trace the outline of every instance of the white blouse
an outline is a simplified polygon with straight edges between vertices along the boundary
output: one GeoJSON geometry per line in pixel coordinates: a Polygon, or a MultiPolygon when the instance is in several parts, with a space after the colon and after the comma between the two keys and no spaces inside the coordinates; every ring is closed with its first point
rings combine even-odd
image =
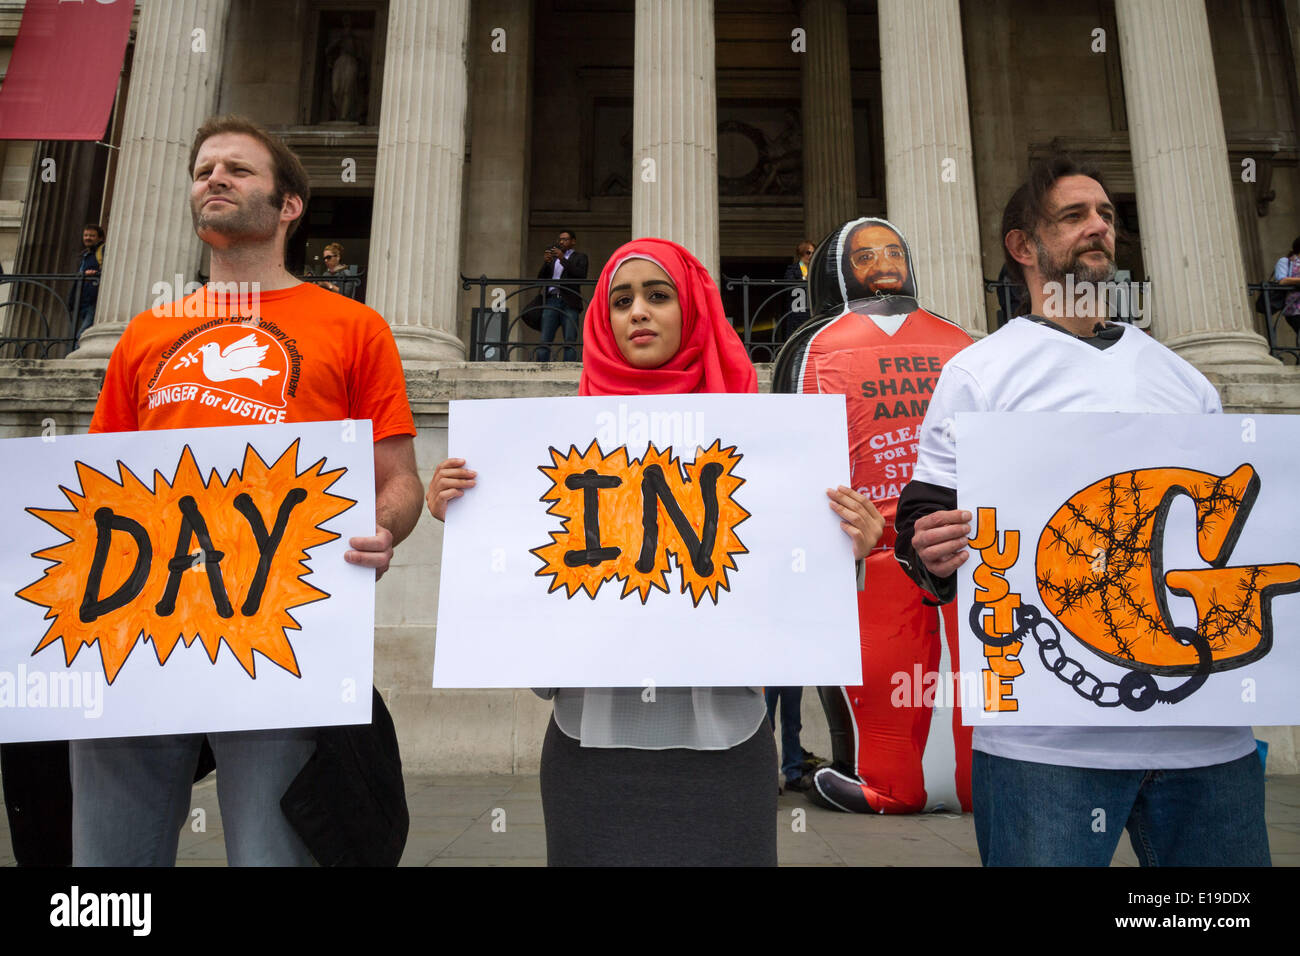
{"type": "MultiPolygon", "coordinates": [[[[762,688],[739,686],[733,687],[567,688],[533,689],[542,699],[554,699],[554,718],[560,730],[586,747],[656,750],[679,748],[699,750],[720,750],[734,747],[752,737],[767,716],[762,688]]],[[[865,562],[857,561],[857,590],[863,590],[865,582],[865,562]]]]}
{"type": "Polygon", "coordinates": [[[766,717],[766,707],[761,688],[733,687],[562,688],[553,692],[555,720],[560,730],[586,747],[621,747],[650,750],[681,748],[697,750],[719,750],[731,748],[751,738],[766,717]]]}

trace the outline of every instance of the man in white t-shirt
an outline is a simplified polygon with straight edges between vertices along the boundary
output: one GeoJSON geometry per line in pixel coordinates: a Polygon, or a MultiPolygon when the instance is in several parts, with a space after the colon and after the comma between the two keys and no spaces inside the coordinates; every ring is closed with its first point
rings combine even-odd
{"type": "MultiPolygon", "coordinates": [[[[896,556],[910,577],[945,601],[956,593],[956,570],[967,560],[971,513],[956,509],[955,413],[963,411],[1024,411],[1218,413],[1222,408],[1213,386],[1194,367],[1138,329],[1104,321],[1104,296],[1063,302],[1060,292],[1070,274],[1076,290],[1114,277],[1115,211],[1098,173],[1057,157],[1036,165],[1004,211],[1002,230],[1008,272],[1027,287],[1031,312],[961,352],[944,367],[922,426],[914,480],[905,488],[898,504],[896,556]]],[[[1124,826],[1143,865],[1269,865],[1262,772],[1250,727],[976,727],[973,740],[972,795],[981,858],[986,865],[1108,865],[1124,826]]]]}

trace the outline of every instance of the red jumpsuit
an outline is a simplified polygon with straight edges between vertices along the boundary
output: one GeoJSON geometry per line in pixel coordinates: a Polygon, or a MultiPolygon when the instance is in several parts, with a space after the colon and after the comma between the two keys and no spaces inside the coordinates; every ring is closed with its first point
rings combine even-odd
{"type": "MultiPolygon", "coordinates": [[[[871,316],[849,311],[821,324],[814,320],[797,333],[779,359],[773,391],[845,394],[847,402],[852,485],[873,501],[887,522],[883,538],[866,561],[866,586],[859,594],[859,620],[863,665],[863,686],[820,688],[831,730],[833,764],[816,772],[810,798],[823,805],[853,812],[905,813],[924,810],[928,799],[922,767],[936,695],[941,704],[956,673],[958,626],[955,603],[940,608],[902,572],[893,555],[896,502],[915,465],[918,431],[943,364],[972,341],[960,327],[917,307],[910,296],[873,300],[880,324],[871,316]],[[884,314],[890,302],[913,308],[893,334],[884,331],[898,321],[884,314]],[[941,628],[949,651],[949,665],[940,672],[941,628]]],[[[960,726],[959,708],[953,707],[953,732],[956,768],[956,794],[963,810],[970,810],[970,728],[960,726]]]]}

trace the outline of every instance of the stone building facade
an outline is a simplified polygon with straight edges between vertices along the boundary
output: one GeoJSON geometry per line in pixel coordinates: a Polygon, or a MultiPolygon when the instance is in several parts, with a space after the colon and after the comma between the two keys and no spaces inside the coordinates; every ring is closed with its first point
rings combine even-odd
{"type": "MultiPolygon", "coordinates": [[[[573,230],[594,267],[631,235],[661,235],[689,246],[716,273],[778,276],[801,238],[816,240],[847,217],[886,214],[911,240],[924,303],[980,336],[992,328],[994,305],[982,286],[1001,266],[1000,210],[1032,160],[1061,147],[1104,168],[1128,234],[1119,264],[1154,287],[1151,333],[1207,372],[1232,412],[1300,413],[1300,371],[1271,357],[1245,284],[1263,278],[1299,231],[1300,0],[444,0],[143,0],[106,139],[109,144],[0,143],[0,262],[7,271],[65,271],[83,220],[104,219],[110,233],[95,325],[65,359],[0,358],[0,436],[36,435],[49,419],[63,432],[85,431],[107,358],[126,321],[152,301],[156,281],[200,276],[206,267],[184,203],[191,133],[209,113],[242,112],[280,133],[302,156],[312,177],[313,201],[290,254],[293,267],[311,269],[325,243],[340,240],[367,275],[366,300],[393,324],[419,429],[417,456],[426,481],[445,454],[449,399],[574,394],[576,365],[468,361],[473,304],[459,276],[532,276],[558,229],[573,230]],[[77,175],[43,183],[39,164],[49,156],[77,175]]],[[[535,770],[548,709],[528,691],[430,690],[442,527],[426,515],[377,589],[376,682],[390,702],[410,767],[437,772],[535,770]]],[[[1262,728],[1276,769],[1296,771],[1296,729],[1262,728]]],[[[0,67],[7,61],[23,5],[0,2],[0,67]]],[[[825,753],[825,726],[809,694],[809,744],[825,753]]]]}

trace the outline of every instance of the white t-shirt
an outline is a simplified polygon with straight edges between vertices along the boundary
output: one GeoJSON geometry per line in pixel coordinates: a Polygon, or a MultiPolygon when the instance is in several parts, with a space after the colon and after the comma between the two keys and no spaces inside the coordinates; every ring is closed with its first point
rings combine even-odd
{"type": "MultiPolygon", "coordinates": [[[[1141,331],[1126,325],[1120,340],[1103,350],[1059,331],[1021,317],[954,356],[943,369],[923,422],[914,479],[955,490],[957,481],[954,429],[948,426],[957,412],[1002,411],[1134,412],[1155,413],[1221,413],[1219,396],[1211,384],[1189,363],[1141,331]]],[[[975,727],[972,747],[982,752],[1013,759],[1070,766],[1109,769],[1170,769],[1208,766],[1238,759],[1256,748],[1250,727],[975,727]]]]}

